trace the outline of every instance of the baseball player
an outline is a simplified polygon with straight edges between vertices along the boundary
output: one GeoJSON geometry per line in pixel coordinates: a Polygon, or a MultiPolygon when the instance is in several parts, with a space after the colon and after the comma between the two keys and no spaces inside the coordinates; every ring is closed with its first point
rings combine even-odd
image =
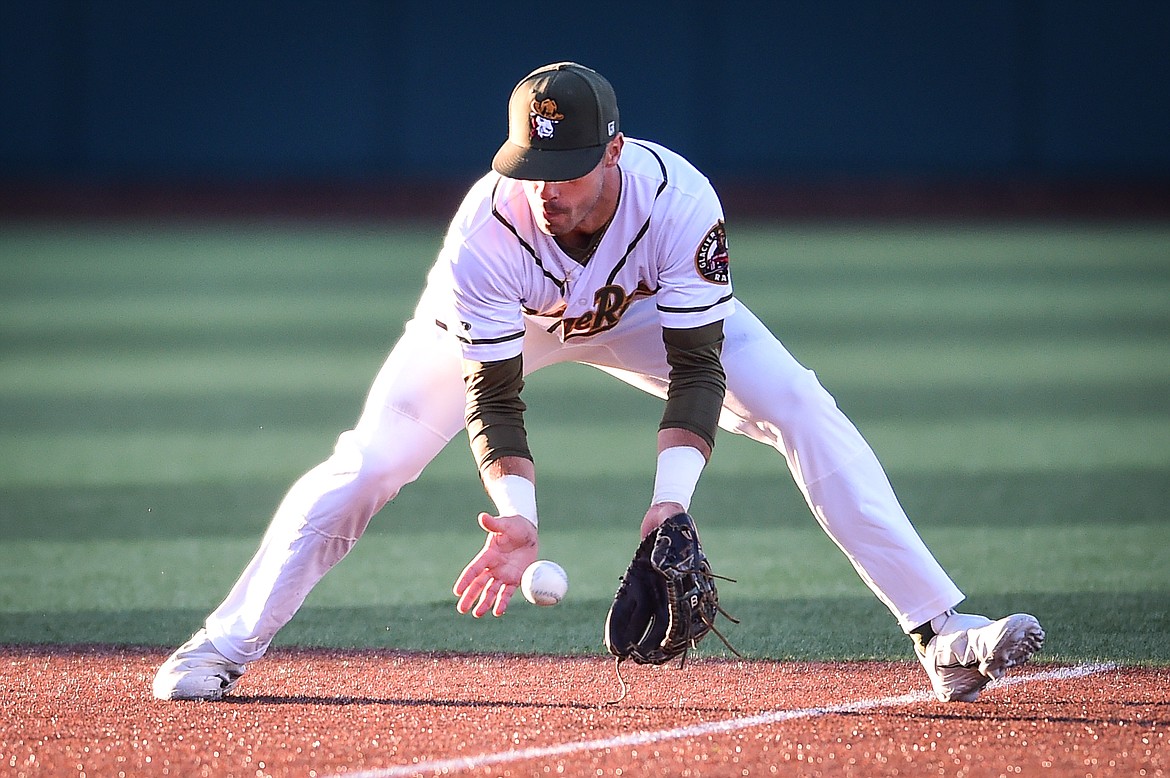
{"type": "Polygon", "coordinates": [[[940,700],[974,700],[984,686],[1040,649],[1045,633],[1032,615],[1017,614],[996,620],[954,612],[964,596],[936,561],[907,518],[873,452],[827,391],[733,294],[723,209],[709,181],[681,156],[655,143],[623,136],[614,89],[598,72],[567,61],[539,68],[519,82],[508,101],[509,132],[488,173],[472,186],[454,217],[413,316],[375,379],[357,425],[340,435],[332,456],[300,478],[282,501],[252,561],[204,626],[159,668],[152,689],[159,699],[218,699],[235,687],[248,664],[260,658],[321,577],[352,548],[373,516],[421,472],[451,439],[465,429],[485,488],[497,511],[478,515],[486,543],[453,584],[459,613],[503,615],[526,567],[538,558],[536,470],[524,431],[523,377],[550,364],[569,361],[590,364],[635,387],[664,399],[652,496],[641,525],[642,537],[688,507],[720,427],[770,446],[782,457],[821,526],[906,633],[940,700]]]}

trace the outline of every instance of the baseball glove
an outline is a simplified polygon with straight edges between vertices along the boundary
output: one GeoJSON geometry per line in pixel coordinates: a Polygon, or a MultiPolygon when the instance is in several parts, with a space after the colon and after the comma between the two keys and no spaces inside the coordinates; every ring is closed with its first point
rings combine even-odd
{"type": "Polygon", "coordinates": [[[680,656],[685,664],[686,653],[712,630],[734,654],[739,655],[713,624],[719,612],[733,622],[739,623],[719,606],[715,579],[733,580],[714,575],[702,548],[693,518],[685,512],[673,516],[643,539],[623,576],[606,620],[604,637],[607,650],[617,658],[619,681],[621,662],[629,658],[639,664],[664,664],[680,656]]]}

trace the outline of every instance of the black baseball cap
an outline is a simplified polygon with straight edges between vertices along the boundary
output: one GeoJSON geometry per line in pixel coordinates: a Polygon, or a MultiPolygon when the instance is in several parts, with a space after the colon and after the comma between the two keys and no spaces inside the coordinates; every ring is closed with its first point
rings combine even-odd
{"type": "Polygon", "coordinates": [[[619,117],[615,93],[610,83],[596,71],[572,62],[562,62],[544,66],[530,73],[514,88],[509,103],[509,137],[493,158],[492,166],[495,171],[508,178],[544,181],[566,181],[582,177],[595,168],[602,158],[607,144],[619,132],[619,117]]]}

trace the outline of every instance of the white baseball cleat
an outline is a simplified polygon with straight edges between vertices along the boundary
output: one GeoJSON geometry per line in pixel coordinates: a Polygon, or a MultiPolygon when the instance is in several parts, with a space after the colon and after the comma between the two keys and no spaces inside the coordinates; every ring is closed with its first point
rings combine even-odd
{"type": "Polygon", "coordinates": [[[176,650],[162,665],[157,672],[153,682],[153,696],[161,700],[218,700],[234,689],[246,669],[245,665],[234,662],[225,657],[213,646],[204,629],[200,629],[191,639],[176,650]]]}
{"type": "Polygon", "coordinates": [[[1027,614],[1016,614],[994,621],[978,615],[951,613],[924,650],[915,650],[930,679],[935,695],[943,702],[957,701],[972,702],[989,682],[1003,676],[1008,669],[1023,664],[1043,646],[1045,634],[1037,619],[1027,614]]]}

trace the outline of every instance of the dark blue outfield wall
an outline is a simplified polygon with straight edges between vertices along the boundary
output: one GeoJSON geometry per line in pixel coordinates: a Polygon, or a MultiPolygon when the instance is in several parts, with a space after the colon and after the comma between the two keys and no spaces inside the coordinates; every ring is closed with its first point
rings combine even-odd
{"type": "Polygon", "coordinates": [[[740,0],[685,0],[667,3],[397,2],[373,0],[108,0],[0,0],[0,180],[367,180],[474,176],[484,169],[505,133],[505,103],[511,86],[530,69],[548,61],[572,58],[605,72],[618,90],[626,134],[662,140],[692,157],[712,176],[809,180],[827,177],[1170,177],[1170,2],[1045,0],[748,2],[740,0]]]}

